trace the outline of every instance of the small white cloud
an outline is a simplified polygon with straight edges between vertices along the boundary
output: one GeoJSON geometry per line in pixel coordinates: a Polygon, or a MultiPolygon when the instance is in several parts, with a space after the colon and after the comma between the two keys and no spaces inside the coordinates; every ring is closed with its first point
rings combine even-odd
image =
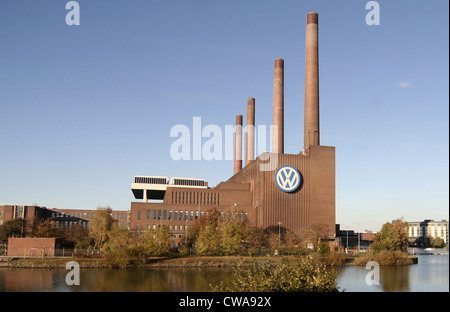
{"type": "Polygon", "coordinates": [[[399,85],[399,87],[404,88],[410,88],[411,86],[412,85],[408,82],[401,82],[397,85],[399,85]]]}

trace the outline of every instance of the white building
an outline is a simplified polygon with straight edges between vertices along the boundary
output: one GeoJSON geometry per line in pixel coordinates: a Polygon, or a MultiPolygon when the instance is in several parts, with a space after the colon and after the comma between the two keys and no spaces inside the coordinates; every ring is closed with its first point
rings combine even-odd
{"type": "Polygon", "coordinates": [[[423,220],[425,221],[413,222],[408,222],[408,235],[409,241],[412,246],[426,247],[427,243],[427,238],[431,238],[435,239],[439,237],[444,241],[445,245],[447,245],[449,240],[449,221],[445,220],[438,221],[430,220],[423,220]]]}

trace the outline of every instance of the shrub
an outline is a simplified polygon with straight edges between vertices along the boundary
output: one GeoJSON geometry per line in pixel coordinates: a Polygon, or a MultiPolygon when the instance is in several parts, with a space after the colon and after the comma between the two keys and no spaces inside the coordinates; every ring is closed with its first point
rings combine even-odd
{"type": "Polygon", "coordinates": [[[325,265],[314,261],[312,257],[308,256],[300,259],[296,258],[283,258],[281,262],[277,263],[252,261],[254,262],[245,266],[239,265],[233,275],[233,285],[231,288],[227,287],[222,283],[212,288],[213,291],[261,292],[328,292],[337,291],[336,284],[336,277],[334,272],[326,269],[325,265]]]}

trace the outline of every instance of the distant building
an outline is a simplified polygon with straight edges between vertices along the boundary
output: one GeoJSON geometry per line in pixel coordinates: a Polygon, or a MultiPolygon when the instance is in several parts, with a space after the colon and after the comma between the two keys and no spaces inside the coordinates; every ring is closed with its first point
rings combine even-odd
{"type": "Polygon", "coordinates": [[[340,230],[340,224],[336,224],[336,237],[339,241],[339,245],[349,249],[367,249],[372,243],[374,238],[377,233],[368,232],[361,233],[357,233],[353,230],[340,230]]]}
{"type": "MultiPolygon", "coordinates": [[[[63,209],[49,208],[32,205],[33,206],[17,205],[2,205],[0,208],[0,225],[5,224],[5,222],[19,218],[24,219],[30,224],[38,223],[47,220],[51,220],[57,228],[64,230],[76,225],[80,225],[88,228],[90,219],[95,216],[97,210],[71,209],[63,209]]],[[[130,215],[129,211],[112,211],[111,214],[112,218],[116,220],[119,225],[129,229],[129,223],[130,215]]]]}
{"type": "Polygon", "coordinates": [[[410,247],[426,247],[433,243],[431,239],[441,238],[446,246],[449,241],[449,221],[445,220],[437,221],[427,219],[427,220],[416,222],[407,222],[408,226],[408,238],[410,247]]]}

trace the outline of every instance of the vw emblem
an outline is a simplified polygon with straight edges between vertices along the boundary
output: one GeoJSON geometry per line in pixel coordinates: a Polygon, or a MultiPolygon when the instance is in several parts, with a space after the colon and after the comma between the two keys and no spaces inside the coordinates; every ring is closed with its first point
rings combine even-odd
{"type": "Polygon", "coordinates": [[[286,192],[292,192],[296,190],[300,185],[301,181],[301,176],[298,170],[291,166],[286,166],[283,166],[278,169],[275,175],[275,182],[278,188],[283,191],[286,192]]]}

